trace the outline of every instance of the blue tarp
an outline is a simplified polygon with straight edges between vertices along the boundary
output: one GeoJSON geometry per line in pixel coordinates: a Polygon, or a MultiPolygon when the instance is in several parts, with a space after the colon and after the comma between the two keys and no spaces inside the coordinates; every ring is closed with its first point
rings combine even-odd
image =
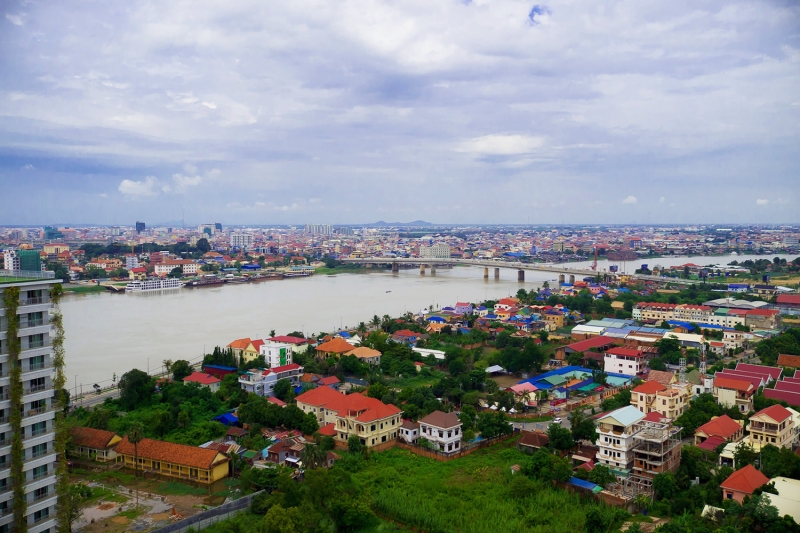
{"type": "Polygon", "coordinates": [[[219,365],[210,365],[206,364],[208,365],[203,365],[203,369],[208,368],[227,371],[233,372],[237,372],[239,368],[235,367],[231,367],[219,365]]]}
{"type": "Polygon", "coordinates": [[[575,477],[571,477],[569,482],[574,485],[578,487],[586,489],[593,492],[598,485],[575,477]]]}
{"type": "Polygon", "coordinates": [[[230,426],[238,423],[238,417],[232,413],[226,413],[213,418],[213,420],[218,421],[226,425],[230,426]]]}

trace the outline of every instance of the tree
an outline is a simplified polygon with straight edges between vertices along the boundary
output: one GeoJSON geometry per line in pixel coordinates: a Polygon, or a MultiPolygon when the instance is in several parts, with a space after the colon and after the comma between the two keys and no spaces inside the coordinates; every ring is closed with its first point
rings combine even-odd
{"type": "Polygon", "coordinates": [[[307,413],[305,416],[300,428],[304,435],[312,435],[319,430],[319,424],[315,414],[313,413],[307,413]]]}
{"type": "Polygon", "coordinates": [[[567,357],[567,361],[570,366],[579,366],[583,357],[583,352],[572,352],[567,357]]]}
{"type": "Polygon", "coordinates": [[[587,440],[594,444],[598,438],[594,421],[592,418],[587,418],[584,413],[582,408],[577,408],[572,411],[569,416],[572,436],[575,441],[587,440]]]}
{"type": "Polygon", "coordinates": [[[175,278],[179,279],[183,277],[183,272],[181,267],[176,267],[172,269],[168,275],[168,278],[175,278]]]}
{"type": "Polygon", "coordinates": [[[163,367],[165,372],[165,374],[169,374],[171,370],[173,363],[174,362],[170,359],[164,359],[162,362],[163,367]]]}
{"type": "Polygon", "coordinates": [[[347,443],[349,453],[356,455],[356,454],[360,454],[364,451],[364,446],[359,437],[355,434],[349,436],[347,443]]]}
{"type": "MultiPolygon", "coordinates": [[[[134,445],[134,454],[135,458],[134,465],[134,471],[135,477],[138,477],[138,443],[142,441],[144,437],[144,426],[139,422],[133,422],[128,429],[127,437],[129,442],[134,445]]],[[[136,500],[136,505],[138,509],[138,485],[137,483],[136,500]]]]}
{"type": "Polygon", "coordinates": [[[327,452],[322,449],[321,446],[309,443],[307,443],[301,453],[300,459],[301,459],[304,468],[312,470],[326,466],[327,456],[327,452]]]}
{"type": "Polygon", "coordinates": [[[604,487],[608,484],[613,482],[616,480],[616,476],[612,473],[606,465],[602,464],[597,464],[588,475],[588,480],[591,482],[604,487]]]}
{"type": "Polygon", "coordinates": [[[548,342],[549,334],[546,330],[543,329],[538,332],[538,338],[544,343],[548,342]]]}
{"type": "Polygon", "coordinates": [[[550,446],[558,450],[564,451],[574,447],[575,444],[570,430],[564,428],[558,424],[552,423],[548,426],[547,434],[550,442],[550,446]]]}
{"type": "Polygon", "coordinates": [[[758,454],[750,443],[742,439],[736,447],[734,453],[734,462],[738,470],[745,466],[755,464],[758,454]]]}
{"type": "Polygon", "coordinates": [[[92,496],[92,489],[83,483],[74,483],[69,485],[69,490],[66,503],[68,511],[68,518],[69,522],[68,529],[70,532],[74,523],[81,516],[82,512],[81,505],[92,496]]]}
{"type": "Polygon", "coordinates": [[[132,410],[142,405],[150,402],[154,389],[154,385],[149,375],[141,370],[136,369],[132,369],[121,376],[119,383],[120,395],[119,402],[123,410],[132,410]]]}
{"type": "Polygon", "coordinates": [[[206,253],[212,248],[206,238],[202,238],[197,241],[196,245],[195,245],[199,252],[206,253]]]}
{"type": "Polygon", "coordinates": [[[584,528],[585,533],[603,533],[607,532],[611,524],[611,520],[608,514],[602,508],[596,507],[591,507],[586,513],[584,528]]]}
{"type": "Polygon", "coordinates": [[[486,411],[478,414],[476,427],[483,437],[488,439],[497,436],[509,434],[514,430],[507,421],[504,412],[498,412],[486,411]]]}
{"type": "Polygon", "coordinates": [[[674,497],[678,491],[677,483],[673,474],[669,472],[656,475],[653,479],[653,488],[657,499],[668,499],[674,497]]]}
{"type": "Polygon", "coordinates": [[[176,381],[181,381],[193,373],[192,368],[188,361],[184,360],[177,360],[171,365],[170,370],[173,375],[173,379],[176,381]]]}
{"type": "Polygon", "coordinates": [[[290,392],[292,392],[292,385],[290,380],[286,378],[277,381],[274,387],[274,393],[277,398],[285,402],[290,392]]]}

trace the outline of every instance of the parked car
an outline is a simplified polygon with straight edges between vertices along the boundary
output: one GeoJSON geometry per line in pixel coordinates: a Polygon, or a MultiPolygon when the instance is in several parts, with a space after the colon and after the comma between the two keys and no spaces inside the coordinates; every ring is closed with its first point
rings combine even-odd
{"type": "Polygon", "coordinates": [[[561,417],[557,417],[553,419],[553,423],[556,424],[560,424],[562,423],[562,419],[561,417]]]}

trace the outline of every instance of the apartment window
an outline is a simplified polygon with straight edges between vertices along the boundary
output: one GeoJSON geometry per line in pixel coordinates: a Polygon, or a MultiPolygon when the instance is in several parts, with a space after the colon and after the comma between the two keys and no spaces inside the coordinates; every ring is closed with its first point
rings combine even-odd
{"type": "Polygon", "coordinates": [[[34,356],[29,359],[29,370],[33,371],[43,369],[45,365],[45,355],[40,355],[38,356],[34,356]]]}
{"type": "Polygon", "coordinates": [[[37,458],[47,453],[47,443],[43,443],[33,446],[31,449],[31,458],[37,458]]]}
{"type": "Polygon", "coordinates": [[[33,518],[34,523],[37,523],[48,518],[49,516],[49,508],[45,508],[41,510],[34,513],[33,518]]]}
{"type": "Polygon", "coordinates": [[[29,349],[40,348],[44,346],[44,334],[39,334],[35,335],[31,335],[28,337],[29,341],[29,349]]]}
{"type": "Polygon", "coordinates": [[[43,303],[42,294],[42,290],[30,290],[26,292],[26,304],[29,305],[39,304],[43,303]]]}
{"type": "Polygon", "coordinates": [[[47,465],[44,465],[37,467],[32,470],[32,479],[35,480],[39,479],[46,476],[48,472],[48,467],[47,465]]]}
{"type": "Polygon", "coordinates": [[[47,425],[46,421],[42,421],[31,425],[31,437],[34,437],[43,434],[47,431],[47,425]]]}
{"type": "Polygon", "coordinates": [[[376,426],[377,425],[373,424],[372,423],[370,431],[374,431],[376,430],[376,426]]]}
{"type": "Polygon", "coordinates": [[[7,468],[10,464],[10,455],[6,455],[1,457],[0,458],[0,469],[5,468],[7,468]]]}
{"type": "Polygon", "coordinates": [[[49,493],[49,487],[46,486],[35,490],[34,492],[33,501],[38,501],[47,497],[49,493]]]}
{"type": "Polygon", "coordinates": [[[45,389],[46,385],[45,379],[43,376],[42,378],[38,378],[30,380],[30,391],[31,393],[40,391],[45,389]]]}
{"type": "Polygon", "coordinates": [[[27,317],[28,327],[32,327],[39,326],[43,325],[43,312],[36,312],[34,313],[28,313],[27,317]]]}

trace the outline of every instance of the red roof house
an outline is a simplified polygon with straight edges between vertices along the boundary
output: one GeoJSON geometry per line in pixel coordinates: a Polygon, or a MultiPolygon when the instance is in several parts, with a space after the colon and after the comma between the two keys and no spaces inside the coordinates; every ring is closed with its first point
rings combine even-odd
{"type": "Polygon", "coordinates": [[[724,499],[733,499],[742,504],[745,496],[751,496],[756,489],[769,482],[769,479],[752,465],[748,465],[743,468],[735,472],[724,481],[720,485],[723,490],[723,495],[724,499]]]}

